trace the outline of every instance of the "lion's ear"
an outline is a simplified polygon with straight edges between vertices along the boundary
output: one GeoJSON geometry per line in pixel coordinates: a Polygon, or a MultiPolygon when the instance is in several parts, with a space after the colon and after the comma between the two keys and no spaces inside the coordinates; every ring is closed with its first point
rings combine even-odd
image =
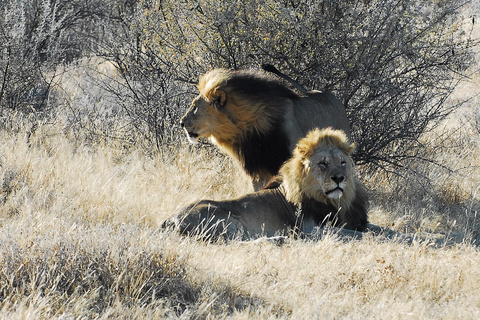
{"type": "Polygon", "coordinates": [[[310,162],[310,157],[312,154],[312,149],[306,146],[299,145],[294,151],[294,157],[298,158],[300,162],[303,166],[304,170],[309,170],[310,162]]]}
{"type": "Polygon", "coordinates": [[[347,151],[347,155],[349,155],[350,156],[353,152],[354,151],[356,146],[355,147],[355,143],[353,143],[349,145],[346,151],[347,151]]]}
{"type": "Polygon", "coordinates": [[[221,109],[225,105],[226,99],[226,94],[223,90],[219,90],[217,89],[212,96],[212,100],[214,105],[217,109],[221,109]]]}
{"type": "Polygon", "coordinates": [[[306,158],[310,157],[312,152],[311,148],[312,147],[308,145],[298,144],[293,153],[303,159],[306,158]]]}

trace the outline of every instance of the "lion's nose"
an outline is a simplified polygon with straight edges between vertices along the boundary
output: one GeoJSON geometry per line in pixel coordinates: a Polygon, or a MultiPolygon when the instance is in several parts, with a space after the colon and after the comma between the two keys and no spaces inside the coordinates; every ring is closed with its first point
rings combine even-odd
{"type": "Polygon", "coordinates": [[[335,183],[339,184],[345,180],[345,176],[341,175],[334,175],[336,176],[332,176],[331,178],[335,183]]]}

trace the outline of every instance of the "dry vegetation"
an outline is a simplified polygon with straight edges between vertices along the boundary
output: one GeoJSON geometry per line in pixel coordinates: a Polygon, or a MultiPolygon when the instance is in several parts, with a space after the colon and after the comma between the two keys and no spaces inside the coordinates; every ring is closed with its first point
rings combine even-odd
{"type": "Polygon", "coordinates": [[[429,192],[412,183],[402,195],[380,175],[363,178],[374,187],[371,221],[381,225],[389,225],[397,231],[416,231],[434,237],[455,236],[448,246],[433,247],[430,242],[417,242],[412,245],[380,241],[372,237],[359,241],[344,242],[332,235],[318,242],[293,241],[280,247],[266,241],[228,244],[206,244],[165,232],[158,227],[176,209],[200,198],[230,198],[250,191],[245,175],[229,159],[216,155],[209,149],[180,145],[154,157],[146,155],[140,150],[124,150],[101,143],[87,146],[76,143],[54,125],[42,125],[32,134],[23,128],[14,133],[1,131],[1,160],[0,281],[1,317],[13,319],[62,318],[150,318],[154,317],[209,318],[436,318],[478,318],[480,310],[480,283],[477,212],[479,208],[480,177],[478,170],[480,151],[478,136],[457,132],[439,152],[445,164],[462,169],[448,174],[432,165],[421,169],[431,175],[434,190],[429,192]]]}
{"type": "MultiPolygon", "coordinates": [[[[98,115],[95,109],[108,104],[108,95],[92,83],[85,71],[99,61],[94,59],[73,64],[52,76],[57,93],[69,97],[52,122],[50,117],[34,123],[15,110],[1,110],[0,151],[0,319],[150,319],[154,318],[211,319],[215,318],[298,319],[478,319],[480,315],[480,216],[480,111],[478,97],[480,82],[476,67],[472,71],[471,80],[460,85],[447,103],[470,100],[441,126],[421,138],[430,157],[437,159],[439,164],[413,160],[410,167],[416,170],[400,177],[380,171],[362,170],[362,177],[371,191],[370,222],[404,233],[415,234],[424,239],[411,245],[367,236],[364,240],[344,241],[331,234],[316,242],[293,240],[280,246],[265,240],[224,244],[204,243],[163,231],[159,225],[179,208],[202,198],[222,199],[235,197],[251,191],[247,178],[238,166],[211,147],[189,145],[181,142],[160,146],[159,152],[146,151],[144,140],[120,132],[129,127],[110,114],[98,115]],[[112,126],[119,132],[119,141],[100,134],[112,126]],[[435,246],[429,239],[441,239],[443,244],[435,246]],[[91,116],[99,116],[91,121],[83,121],[91,116]]],[[[106,79],[114,82],[116,75],[106,64],[99,66],[106,79]]]]}

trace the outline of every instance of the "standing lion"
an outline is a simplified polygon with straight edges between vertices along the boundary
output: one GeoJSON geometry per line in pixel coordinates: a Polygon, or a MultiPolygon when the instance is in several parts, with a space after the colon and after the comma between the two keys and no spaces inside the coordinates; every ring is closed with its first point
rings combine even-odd
{"type": "Polygon", "coordinates": [[[328,128],[323,130],[317,129],[313,130],[304,138],[299,141],[292,158],[281,167],[279,176],[264,189],[233,200],[218,201],[204,200],[193,204],[179,211],[171,220],[163,225],[177,227],[182,234],[198,234],[204,238],[215,239],[219,237],[249,239],[261,236],[285,235],[292,231],[302,234],[309,234],[326,223],[352,230],[363,231],[369,226],[367,221],[368,198],[365,188],[356,175],[353,162],[350,156],[353,148],[343,131],[328,128]]]}
{"type": "Polygon", "coordinates": [[[181,120],[181,124],[191,141],[195,141],[199,138],[207,138],[222,150],[240,162],[247,174],[251,177],[255,190],[259,190],[276,174],[283,163],[290,158],[291,153],[299,139],[303,137],[310,129],[331,127],[343,130],[350,137],[350,128],[345,108],[341,102],[331,94],[327,92],[313,91],[297,93],[289,88],[281,80],[262,71],[245,70],[237,71],[222,69],[215,69],[200,77],[198,85],[199,93],[181,120]]]}

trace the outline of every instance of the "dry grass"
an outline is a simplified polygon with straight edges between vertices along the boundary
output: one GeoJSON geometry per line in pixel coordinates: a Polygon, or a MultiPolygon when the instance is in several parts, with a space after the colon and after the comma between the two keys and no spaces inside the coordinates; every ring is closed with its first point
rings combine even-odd
{"type": "MultiPolygon", "coordinates": [[[[41,126],[29,137],[26,130],[15,133],[0,132],[1,185],[0,204],[0,317],[12,319],[63,318],[284,318],[401,318],[426,319],[478,318],[480,311],[480,272],[477,267],[480,257],[477,247],[469,242],[433,249],[427,242],[408,245],[369,238],[359,241],[343,242],[332,236],[317,242],[294,241],[279,247],[266,241],[228,244],[207,244],[165,233],[158,225],[177,209],[201,198],[231,198],[250,191],[245,174],[227,158],[214,155],[208,149],[179,146],[153,158],[134,150],[123,151],[107,145],[85,146],[72,143],[56,126],[41,126]]],[[[379,183],[382,191],[373,192],[372,222],[399,230],[445,233],[458,232],[460,241],[472,233],[473,222],[460,219],[462,212],[477,214],[479,177],[476,169],[448,176],[431,168],[429,172],[435,180],[436,193],[443,202],[441,211],[433,199],[414,186],[406,188],[419,194],[405,198],[379,177],[368,177],[369,184],[379,183]]],[[[459,152],[452,148],[451,154],[444,153],[446,160],[459,152]]],[[[454,158],[455,165],[472,160],[454,158]]],[[[478,145],[473,154],[479,157],[478,145]]]]}

